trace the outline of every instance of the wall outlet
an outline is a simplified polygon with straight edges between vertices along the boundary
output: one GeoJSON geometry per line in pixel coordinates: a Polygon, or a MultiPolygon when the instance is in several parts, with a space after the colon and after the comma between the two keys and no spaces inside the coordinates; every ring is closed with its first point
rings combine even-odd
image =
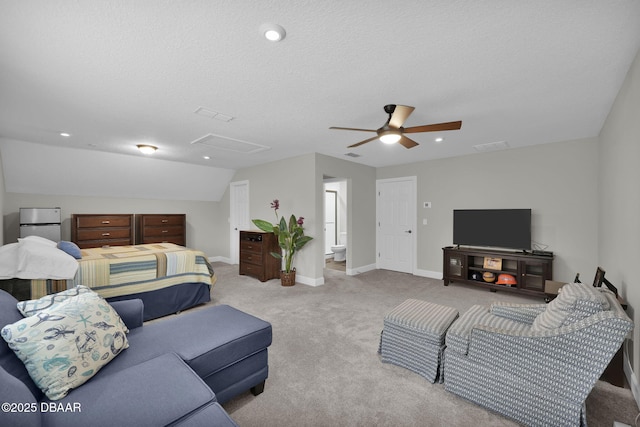
{"type": "Polygon", "coordinates": [[[432,207],[431,202],[424,202],[423,205],[424,208],[430,208],[432,207]]]}
{"type": "Polygon", "coordinates": [[[428,222],[426,218],[423,218],[423,225],[427,225],[428,222]]]}

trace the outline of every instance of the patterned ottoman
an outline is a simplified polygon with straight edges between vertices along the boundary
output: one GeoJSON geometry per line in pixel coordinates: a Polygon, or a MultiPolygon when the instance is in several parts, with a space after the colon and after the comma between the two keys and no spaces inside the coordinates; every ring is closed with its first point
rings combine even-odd
{"type": "Polygon", "coordinates": [[[432,382],[442,382],[443,351],[445,346],[445,335],[448,328],[458,316],[458,311],[453,308],[414,299],[408,299],[389,312],[384,319],[384,326],[381,336],[379,351],[383,362],[390,363],[412,370],[432,382]]]}

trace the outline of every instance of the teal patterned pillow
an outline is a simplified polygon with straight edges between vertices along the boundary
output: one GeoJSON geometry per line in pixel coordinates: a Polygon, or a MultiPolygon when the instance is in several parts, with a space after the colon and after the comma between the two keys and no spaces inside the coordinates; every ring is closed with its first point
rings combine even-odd
{"type": "Polygon", "coordinates": [[[23,316],[27,317],[35,314],[39,311],[52,308],[56,304],[60,303],[72,297],[85,293],[94,291],[87,287],[79,285],[73,288],[54,294],[47,295],[35,300],[21,301],[17,303],[17,308],[23,316]]]}
{"type": "Polygon", "coordinates": [[[127,330],[123,322],[115,311],[107,302],[94,292],[88,292],[70,298],[47,309],[39,311],[34,315],[4,327],[1,333],[2,337],[24,364],[35,384],[52,400],[57,400],[66,396],[70,389],[78,387],[87,381],[129,345],[126,336],[127,330]]]}

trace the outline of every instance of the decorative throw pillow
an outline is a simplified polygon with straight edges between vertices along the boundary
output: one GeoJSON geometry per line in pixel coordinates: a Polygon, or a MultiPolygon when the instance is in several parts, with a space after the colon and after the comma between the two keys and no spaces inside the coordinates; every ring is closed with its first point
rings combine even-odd
{"type": "Polygon", "coordinates": [[[117,313],[107,302],[94,292],[88,292],[70,298],[36,314],[4,327],[1,335],[25,366],[34,383],[52,400],[58,400],[66,396],[70,390],[83,384],[128,346],[126,335],[127,330],[117,313]]]}
{"type": "Polygon", "coordinates": [[[62,302],[72,297],[89,292],[93,292],[91,289],[85,286],[80,285],[73,288],[57,293],[44,296],[39,299],[33,300],[21,301],[17,303],[17,308],[23,316],[28,317],[33,315],[40,311],[53,308],[53,306],[62,302]]]}
{"type": "Polygon", "coordinates": [[[82,258],[81,251],[77,244],[74,243],[69,241],[60,241],[57,245],[58,248],[76,259],[80,259],[82,258]]]}
{"type": "Polygon", "coordinates": [[[537,316],[532,323],[532,330],[541,330],[558,328],[576,322],[592,315],[600,311],[607,310],[611,307],[606,298],[599,289],[583,283],[571,283],[563,286],[560,290],[558,296],[548,304],[546,310],[537,316]]]}
{"type": "Polygon", "coordinates": [[[34,235],[30,236],[27,236],[23,238],[18,238],[18,243],[28,242],[42,244],[50,247],[54,247],[58,246],[56,242],[46,238],[39,236],[34,235]]]}

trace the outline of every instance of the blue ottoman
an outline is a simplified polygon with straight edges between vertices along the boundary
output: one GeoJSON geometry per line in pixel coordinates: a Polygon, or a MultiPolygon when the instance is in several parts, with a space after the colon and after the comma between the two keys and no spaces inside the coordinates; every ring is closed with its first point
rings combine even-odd
{"type": "Polygon", "coordinates": [[[382,362],[394,364],[408,369],[419,374],[431,382],[442,382],[443,358],[443,352],[445,345],[445,336],[449,327],[458,317],[458,311],[453,308],[414,299],[408,299],[392,310],[385,316],[379,349],[381,356],[382,362]]]}

